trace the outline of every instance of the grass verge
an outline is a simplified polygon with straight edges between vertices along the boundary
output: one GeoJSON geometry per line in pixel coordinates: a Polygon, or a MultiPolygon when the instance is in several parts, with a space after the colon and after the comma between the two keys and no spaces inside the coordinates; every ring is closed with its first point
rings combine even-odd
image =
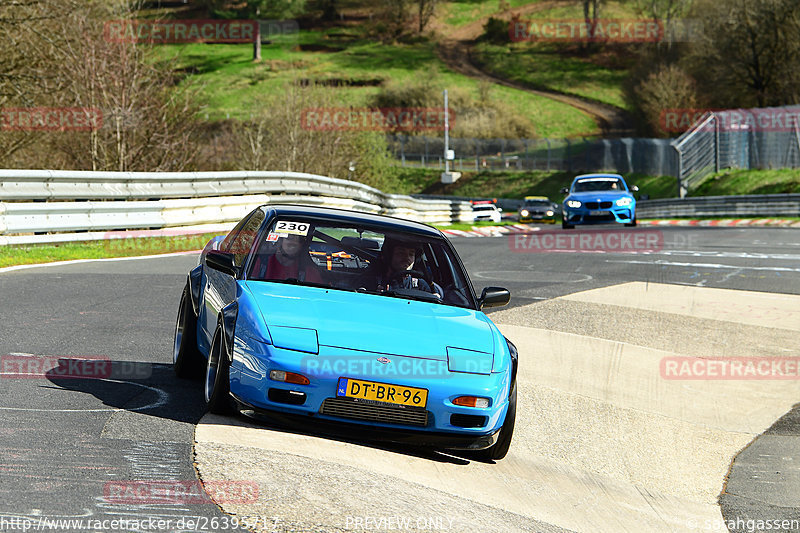
{"type": "Polygon", "coordinates": [[[767,194],[800,193],[800,169],[747,170],[729,169],[712,175],[707,178],[696,188],[691,191],[690,196],[744,195],[753,194],[767,194]]]}
{"type": "MultiPolygon", "coordinates": [[[[529,171],[519,172],[503,171],[481,172],[463,172],[461,177],[456,183],[446,185],[439,182],[441,170],[400,167],[395,169],[398,182],[402,184],[404,194],[411,194],[415,193],[472,197],[505,198],[516,198],[521,199],[525,196],[546,196],[552,200],[560,202],[563,195],[559,192],[561,188],[568,187],[577,173],[560,171],[529,171]]],[[[674,197],[677,189],[675,178],[671,176],[646,176],[639,174],[628,174],[624,176],[629,185],[637,185],[640,189],[638,196],[646,194],[652,199],[674,197]]]]}
{"type": "Polygon", "coordinates": [[[81,259],[90,259],[113,258],[163,254],[186,251],[201,250],[209,240],[219,234],[204,234],[198,235],[120,239],[52,244],[12,245],[0,247],[0,268],[17,265],[34,264],[81,259]]]}

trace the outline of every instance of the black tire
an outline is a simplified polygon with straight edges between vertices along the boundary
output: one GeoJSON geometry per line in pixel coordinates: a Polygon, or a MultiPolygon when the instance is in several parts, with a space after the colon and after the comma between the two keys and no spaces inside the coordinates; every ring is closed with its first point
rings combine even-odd
{"type": "Polygon", "coordinates": [[[566,223],[566,222],[562,220],[562,229],[573,229],[574,227],[574,225],[566,223]]]}
{"type": "Polygon", "coordinates": [[[509,397],[509,405],[504,423],[501,428],[499,439],[494,445],[477,453],[477,457],[481,460],[488,462],[501,460],[507,455],[512,439],[514,430],[516,414],[517,392],[516,382],[509,397]]]}
{"type": "Polygon", "coordinates": [[[634,216],[634,217],[630,223],[625,223],[625,226],[629,227],[633,227],[637,226],[637,221],[635,215],[634,216]]]}
{"type": "Polygon", "coordinates": [[[204,383],[204,398],[209,412],[221,415],[228,415],[234,412],[230,395],[229,364],[224,339],[224,333],[221,326],[217,326],[206,367],[204,383]]]}
{"type": "Polygon", "coordinates": [[[188,283],[184,288],[179,307],[175,330],[173,349],[173,369],[177,376],[183,378],[196,378],[202,376],[203,359],[198,349],[196,330],[197,322],[191,302],[188,283]]]}

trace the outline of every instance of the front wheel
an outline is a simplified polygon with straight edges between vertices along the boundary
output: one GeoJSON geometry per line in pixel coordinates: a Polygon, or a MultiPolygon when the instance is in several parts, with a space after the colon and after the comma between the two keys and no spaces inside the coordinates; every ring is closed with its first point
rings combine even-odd
{"type": "Polygon", "coordinates": [[[218,327],[213,340],[206,367],[206,372],[204,388],[204,396],[209,412],[221,415],[233,414],[230,396],[229,365],[224,339],[224,333],[221,327],[218,327]]]}
{"type": "Polygon", "coordinates": [[[564,220],[562,220],[562,229],[573,229],[575,225],[569,224],[564,220]]]}
{"type": "Polygon", "coordinates": [[[625,223],[625,226],[629,227],[633,227],[637,226],[637,221],[635,215],[634,216],[630,223],[625,223]]]}
{"type": "Polygon", "coordinates": [[[196,332],[197,322],[192,306],[188,282],[184,289],[180,303],[176,323],[173,350],[173,369],[177,376],[183,378],[200,377],[202,368],[202,358],[197,346],[197,336],[196,332]]]}
{"type": "Polygon", "coordinates": [[[517,392],[517,387],[515,383],[513,389],[509,397],[509,405],[505,419],[500,432],[500,436],[497,442],[489,448],[479,451],[477,455],[480,460],[487,461],[495,461],[503,459],[507,455],[512,439],[514,430],[516,414],[517,392]]]}

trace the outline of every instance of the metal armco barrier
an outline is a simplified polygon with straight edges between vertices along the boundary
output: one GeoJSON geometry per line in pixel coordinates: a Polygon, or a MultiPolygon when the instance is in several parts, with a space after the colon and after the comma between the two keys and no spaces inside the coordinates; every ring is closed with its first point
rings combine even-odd
{"type": "Polygon", "coordinates": [[[427,223],[472,221],[472,208],[467,202],[452,200],[429,200],[389,194],[359,183],[308,174],[283,172],[132,173],[34,170],[0,170],[0,245],[87,240],[107,238],[103,232],[122,230],[150,230],[170,228],[196,229],[204,226],[234,223],[255,207],[267,203],[290,203],[334,207],[395,216],[427,223]]]}
{"type": "Polygon", "coordinates": [[[772,194],[763,195],[692,197],[680,199],[662,199],[641,201],[637,202],[637,218],[713,217],[800,217],[800,194],[772,194]]]}

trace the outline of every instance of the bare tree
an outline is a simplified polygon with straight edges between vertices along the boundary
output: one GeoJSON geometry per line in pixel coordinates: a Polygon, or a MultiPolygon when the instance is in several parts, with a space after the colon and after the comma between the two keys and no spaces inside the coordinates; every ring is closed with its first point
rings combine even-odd
{"type": "MultiPolygon", "coordinates": [[[[71,35],[60,32],[59,22],[76,4],[70,0],[0,0],[0,109],[12,107],[28,107],[47,104],[49,95],[59,90],[61,84],[56,74],[57,62],[53,54],[71,35]]],[[[0,127],[0,162],[7,163],[15,154],[36,142],[38,136],[37,132],[12,130],[4,122],[0,127]]]]}
{"type": "MultiPolygon", "coordinates": [[[[584,16],[584,20],[588,26],[594,30],[596,30],[599,17],[600,5],[603,0],[581,0],[584,16]]],[[[593,35],[589,43],[582,43],[581,47],[584,51],[592,48],[592,44],[595,43],[593,35]]]]}
{"type": "Polygon", "coordinates": [[[434,13],[438,0],[416,0],[417,4],[418,20],[418,33],[422,34],[434,13]]]}
{"type": "Polygon", "coordinates": [[[715,106],[762,106],[796,104],[800,99],[800,4],[795,0],[730,0],[724,3],[708,0],[698,7],[704,22],[703,40],[697,43],[689,60],[694,76],[707,92],[715,96],[715,106]]]}
{"type": "Polygon", "coordinates": [[[674,135],[675,131],[670,131],[664,121],[664,113],[672,109],[677,110],[688,110],[696,108],[698,104],[695,83],[678,65],[670,65],[653,72],[635,88],[638,106],[642,112],[647,123],[649,133],[661,136],[674,135]]]}
{"type": "Polygon", "coordinates": [[[671,48],[676,40],[677,35],[674,34],[679,31],[685,33],[689,28],[678,24],[678,18],[687,14],[693,6],[693,0],[634,0],[633,4],[637,12],[642,16],[647,17],[660,24],[664,29],[666,34],[664,39],[656,45],[661,48],[663,42],[668,50],[671,48]]]}
{"type": "Polygon", "coordinates": [[[408,12],[410,0],[381,0],[378,12],[378,18],[384,30],[380,36],[383,41],[391,41],[400,37],[405,33],[409,20],[408,12]]]}
{"type": "MultiPolygon", "coordinates": [[[[59,73],[66,86],[59,96],[62,105],[82,107],[101,111],[103,119],[101,127],[84,134],[57,136],[54,145],[70,167],[97,170],[145,170],[152,171],[183,170],[192,164],[195,153],[192,136],[198,106],[193,103],[191,92],[176,85],[171,62],[158,62],[148,46],[122,40],[107,39],[103,25],[110,14],[87,6],[74,10],[64,21],[64,25],[82,37],[68,42],[57,53],[60,65],[59,73]]],[[[123,14],[131,18],[134,13],[129,11],[123,14]]]]}
{"type": "Polygon", "coordinates": [[[384,133],[367,131],[325,130],[311,126],[303,121],[303,114],[310,110],[330,110],[342,108],[337,101],[334,89],[311,86],[306,88],[290,83],[283,92],[270,98],[261,98],[250,119],[236,123],[233,127],[233,156],[238,168],[250,170],[279,170],[314,173],[328,176],[354,180],[378,187],[383,186],[389,163],[384,133]]]}

